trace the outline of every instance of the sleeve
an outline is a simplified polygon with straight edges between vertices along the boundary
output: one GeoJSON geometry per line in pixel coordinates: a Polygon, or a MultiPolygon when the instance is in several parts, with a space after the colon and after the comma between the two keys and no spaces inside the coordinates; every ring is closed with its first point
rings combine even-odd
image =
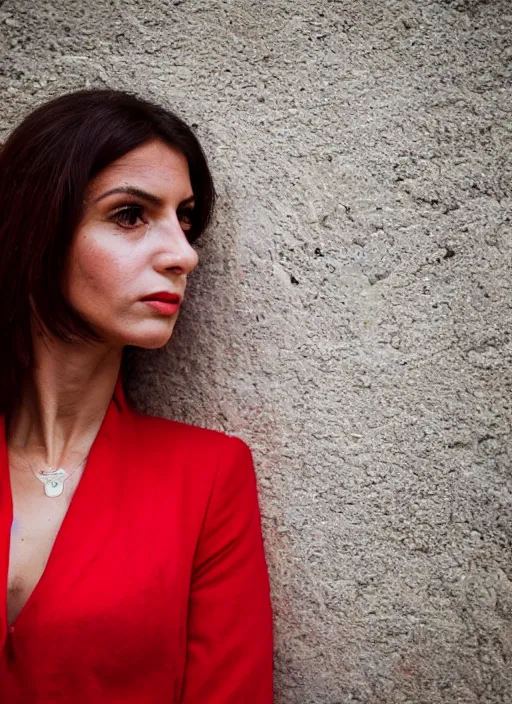
{"type": "Polygon", "coordinates": [[[186,704],[271,704],[273,700],[273,647],[272,614],[269,580],[263,542],[256,480],[251,451],[241,439],[231,436],[219,463],[195,556],[190,591],[187,631],[187,653],[181,703],[186,704]]]}

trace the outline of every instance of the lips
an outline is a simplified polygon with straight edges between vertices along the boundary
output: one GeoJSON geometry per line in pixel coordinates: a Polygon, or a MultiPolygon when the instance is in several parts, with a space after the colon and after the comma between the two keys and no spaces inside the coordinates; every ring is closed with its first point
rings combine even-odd
{"type": "Polygon", "coordinates": [[[179,303],[181,299],[180,295],[175,293],[165,292],[167,291],[162,291],[147,295],[140,300],[145,301],[159,301],[169,303],[179,303]]]}

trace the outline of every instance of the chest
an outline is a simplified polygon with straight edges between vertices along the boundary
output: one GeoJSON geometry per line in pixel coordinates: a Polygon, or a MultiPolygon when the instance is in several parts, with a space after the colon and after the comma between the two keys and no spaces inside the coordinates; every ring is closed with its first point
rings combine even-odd
{"type": "Polygon", "coordinates": [[[61,497],[46,497],[43,486],[32,474],[11,472],[12,522],[4,534],[8,568],[4,580],[6,587],[7,625],[17,634],[37,622],[42,629],[57,629],[61,635],[71,629],[90,632],[92,637],[105,641],[123,631],[137,633],[141,623],[153,625],[149,632],[161,639],[162,623],[171,630],[178,625],[180,629],[186,612],[193,556],[200,523],[184,509],[189,502],[179,482],[148,480],[149,469],[137,464],[136,469],[113,467],[111,472],[98,472],[98,466],[68,479],[61,497]]]}
{"type": "Polygon", "coordinates": [[[95,701],[95,687],[127,693],[126,700],[139,677],[163,677],[162,692],[179,683],[185,656],[192,566],[210,492],[210,485],[197,479],[202,469],[178,454],[179,446],[150,454],[148,449],[161,446],[138,437],[136,443],[114,443],[106,433],[91,452],[90,460],[80,478],[71,476],[65,495],[55,498],[45,497],[43,485],[34,477],[19,479],[11,471],[10,483],[6,454],[0,460],[0,593],[3,615],[0,622],[0,683],[2,679],[2,661],[16,679],[31,677],[41,691],[53,693],[55,686],[78,691],[83,687],[83,672],[92,678],[90,701],[95,701]],[[10,613],[5,624],[6,603],[10,613]]]}
{"type": "Polygon", "coordinates": [[[9,625],[13,624],[26,604],[43,574],[56,539],[64,520],[80,476],[70,477],[65,484],[63,493],[57,497],[49,498],[45,494],[43,485],[30,473],[15,471],[11,472],[11,482],[13,509],[13,519],[11,528],[7,587],[7,612],[9,625]]]}
{"type": "Polygon", "coordinates": [[[78,688],[79,673],[93,673],[96,685],[126,693],[126,702],[138,677],[163,677],[162,691],[178,690],[184,662],[188,600],[193,544],[179,528],[172,499],[166,504],[162,488],[146,486],[141,496],[132,482],[119,481],[110,491],[99,482],[67,487],[66,493],[56,499],[46,498],[43,486],[34,478],[35,488],[12,477],[13,519],[11,531],[7,598],[10,648],[17,652],[19,661],[31,663],[31,675],[39,688],[69,685],[73,676],[72,688],[78,688]]]}

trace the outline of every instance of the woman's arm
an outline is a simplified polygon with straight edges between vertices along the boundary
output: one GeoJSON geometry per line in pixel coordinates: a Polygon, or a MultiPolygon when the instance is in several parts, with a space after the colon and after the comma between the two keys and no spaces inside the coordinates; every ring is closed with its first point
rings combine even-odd
{"type": "Polygon", "coordinates": [[[250,448],[239,438],[229,437],[224,456],[220,460],[195,557],[189,604],[187,648],[182,704],[271,704],[273,700],[273,648],[272,615],[268,574],[263,543],[256,480],[250,448]]]}

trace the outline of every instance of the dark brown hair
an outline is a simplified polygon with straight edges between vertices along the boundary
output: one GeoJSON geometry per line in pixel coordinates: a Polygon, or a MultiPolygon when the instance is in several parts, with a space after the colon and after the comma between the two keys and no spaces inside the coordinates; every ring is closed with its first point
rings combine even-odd
{"type": "Polygon", "coordinates": [[[0,414],[8,413],[13,406],[24,376],[33,366],[30,297],[33,301],[35,320],[43,323],[49,332],[63,340],[101,340],[98,334],[66,303],[61,286],[69,246],[81,217],[85,192],[89,181],[108,165],[135,148],[157,137],[182,153],[187,159],[195,202],[189,239],[193,242],[206,227],[211,218],[215,197],[213,182],[203,150],[191,129],[175,114],[135,95],[121,91],[98,89],[68,93],[42,105],[29,114],[11,134],[0,151],[0,329],[2,336],[0,347],[0,414]]]}

